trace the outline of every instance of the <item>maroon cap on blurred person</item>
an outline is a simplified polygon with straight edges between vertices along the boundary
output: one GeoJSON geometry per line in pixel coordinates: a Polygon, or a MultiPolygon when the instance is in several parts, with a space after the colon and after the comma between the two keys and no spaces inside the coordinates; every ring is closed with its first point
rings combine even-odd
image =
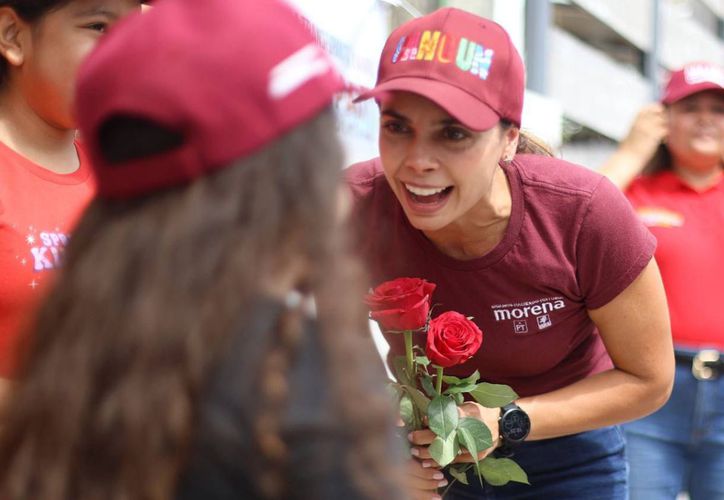
{"type": "Polygon", "coordinates": [[[162,0],[153,2],[154,8],[146,13],[123,20],[100,43],[83,65],[79,75],[76,103],[77,120],[97,175],[99,196],[107,198],[125,198],[184,183],[228,165],[236,159],[250,155],[315,115],[331,103],[335,94],[345,88],[343,80],[335,70],[329,57],[318,44],[306,21],[280,0],[162,0]],[[117,116],[147,119],[182,135],[182,144],[169,152],[112,164],[103,154],[100,145],[100,130],[109,119],[117,116]]]}
{"type": "Polygon", "coordinates": [[[443,8],[425,16],[410,21],[397,28],[389,37],[381,55],[376,86],[358,97],[357,101],[372,98],[379,99],[391,91],[406,91],[421,95],[434,102],[466,126],[477,131],[487,130],[504,118],[520,127],[523,104],[525,81],[524,65],[507,32],[497,23],[455,8],[443,8]]]}
{"type": "Polygon", "coordinates": [[[696,62],[685,65],[682,69],[671,72],[669,79],[665,87],[664,94],[661,100],[661,103],[669,105],[693,94],[707,90],[724,90],[724,67],[712,63],[704,62],[696,62]]]}

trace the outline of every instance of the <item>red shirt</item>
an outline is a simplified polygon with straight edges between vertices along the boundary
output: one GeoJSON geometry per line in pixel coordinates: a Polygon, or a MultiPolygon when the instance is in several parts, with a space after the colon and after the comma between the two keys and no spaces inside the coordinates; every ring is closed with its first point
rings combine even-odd
{"type": "Polygon", "coordinates": [[[31,162],[0,142],[0,377],[12,377],[17,368],[17,349],[21,333],[27,326],[43,293],[47,288],[54,269],[60,265],[62,251],[68,240],[68,235],[73,224],[94,193],[94,184],[86,157],[78,146],[80,166],[75,173],[63,175],[54,173],[31,162]]]}
{"type": "Polygon", "coordinates": [[[675,343],[683,347],[697,348],[712,347],[724,352],[724,235],[724,179],[707,190],[699,192],[686,185],[672,171],[665,171],[653,176],[637,178],[629,187],[626,194],[640,217],[659,241],[656,256],[666,291],[671,318],[672,332],[675,343]]]}
{"type": "MultiPolygon", "coordinates": [[[[587,376],[612,368],[612,363],[586,310],[600,308],[618,295],[636,278],[651,259],[655,246],[655,239],[638,220],[622,193],[602,176],[558,159],[531,155],[518,155],[510,166],[505,168],[511,190],[512,210],[506,232],[501,242],[486,255],[472,260],[460,261],[441,253],[422,233],[411,226],[385,179],[378,159],[351,166],[346,175],[355,197],[355,216],[361,232],[361,249],[375,284],[398,277],[421,277],[437,284],[433,297],[435,315],[453,309],[473,318],[484,334],[483,346],[474,357],[463,365],[445,370],[451,374],[465,375],[479,369],[483,380],[511,385],[521,396],[539,394],[566,386],[587,376]]],[[[404,353],[403,339],[397,335],[387,336],[393,356],[404,353]]]]}

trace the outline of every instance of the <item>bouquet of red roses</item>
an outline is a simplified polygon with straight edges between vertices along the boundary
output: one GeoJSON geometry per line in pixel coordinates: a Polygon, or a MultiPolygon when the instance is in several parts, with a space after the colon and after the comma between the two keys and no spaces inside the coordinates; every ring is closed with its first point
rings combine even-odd
{"type": "Polygon", "coordinates": [[[408,430],[428,428],[437,436],[429,447],[429,453],[439,466],[447,469],[455,479],[467,484],[467,470],[473,467],[479,479],[496,486],[506,484],[510,481],[528,483],[526,473],[510,458],[496,458],[489,455],[479,461],[479,453],[492,447],[493,441],[489,428],[477,418],[461,417],[457,407],[463,404],[466,394],[481,405],[490,408],[502,407],[517,399],[517,395],[509,386],[479,382],[480,376],[478,370],[464,378],[444,376],[444,369],[463,363],[472,357],[482,345],[483,333],[471,319],[455,311],[445,312],[432,319],[431,297],[437,285],[418,278],[398,278],[379,285],[367,295],[366,302],[371,309],[370,317],[377,322],[383,332],[403,334],[405,343],[405,356],[398,356],[393,363],[397,382],[391,384],[399,401],[400,415],[408,430]],[[473,457],[474,464],[452,464],[463,448],[473,457]],[[414,344],[414,332],[424,333],[426,337],[424,348],[414,344]]]}

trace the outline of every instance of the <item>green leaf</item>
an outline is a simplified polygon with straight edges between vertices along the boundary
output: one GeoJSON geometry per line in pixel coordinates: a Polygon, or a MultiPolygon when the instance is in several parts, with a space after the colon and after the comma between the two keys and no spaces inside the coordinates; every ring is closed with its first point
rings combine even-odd
{"type": "Polygon", "coordinates": [[[490,408],[496,408],[504,406],[519,398],[518,396],[509,386],[497,384],[481,383],[478,387],[470,392],[473,398],[481,405],[490,408]]]}
{"type": "Polygon", "coordinates": [[[428,450],[432,458],[442,467],[444,467],[451,463],[456,457],[459,451],[459,446],[456,437],[456,433],[452,432],[447,438],[444,438],[437,436],[430,445],[428,450]]]}
{"type": "Polygon", "coordinates": [[[397,381],[401,384],[408,385],[412,385],[410,378],[407,373],[406,366],[406,356],[398,356],[394,358],[393,365],[394,371],[397,381]]]}
{"type": "Polygon", "coordinates": [[[478,464],[478,469],[486,481],[493,486],[501,486],[506,484],[511,481],[526,484],[530,484],[527,475],[519,465],[509,458],[503,458],[499,459],[489,456],[478,464]]]}
{"type": "Polygon", "coordinates": [[[412,400],[415,405],[422,413],[426,414],[430,403],[430,399],[424,395],[421,391],[413,387],[409,386],[403,386],[403,388],[407,393],[412,400]]]}
{"type": "Polygon", "coordinates": [[[414,419],[414,412],[412,400],[408,394],[403,394],[399,402],[399,406],[400,416],[407,427],[413,427],[414,419]]]}
{"type": "Polygon", "coordinates": [[[423,366],[427,366],[430,364],[430,360],[425,356],[417,356],[415,359],[416,363],[417,363],[423,366]]]}
{"type": "Polygon", "coordinates": [[[477,383],[480,378],[480,374],[478,370],[475,371],[475,372],[465,379],[463,380],[466,382],[473,383],[477,383]]]}
{"type": "Polygon", "coordinates": [[[445,394],[449,394],[468,393],[474,390],[478,387],[477,384],[471,383],[472,384],[467,384],[453,385],[449,386],[444,392],[445,394]]]}
{"type": "Polygon", "coordinates": [[[457,434],[459,444],[467,449],[473,457],[476,464],[478,463],[478,453],[491,447],[492,445],[492,437],[489,429],[484,423],[474,418],[463,418],[459,421],[457,434]]]}
{"type": "Polygon", "coordinates": [[[427,395],[431,398],[438,397],[437,393],[434,387],[434,384],[431,376],[427,374],[423,374],[421,378],[421,384],[423,389],[427,395]]]}
{"type": "Polygon", "coordinates": [[[448,471],[451,476],[463,484],[469,485],[469,481],[468,481],[466,472],[470,467],[469,465],[453,466],[449,467],[448,471]]]}
{"type": "Polygon", "coordinates": [[[463,381],[459,378],[454,376],[445,375],[447,376],[443,376],[443,382],[444,382],[449,385],[456,385],[461,383],[463,381]]]}
{"type": "Polygon", "coordinates": [[[464,402],[464,396],[460,393],[452,394],[453,398],[458,406],[462,405],[464,402]]]}
{"type": "Polygon", "coordinates": [[[458,425],[459,417],[457,406],[452,398],[448,396],[436,396],[429,405],[427,413],[429,421],[429,428],[438,436],[446,438],[454,432],[458,425]]]}
{"type": "Polygon", "coordinates": [[[402,393],[402,387],[400,384],[389,382],[391,383],[386,384],[386,390],[391,397],[395,398],[395,400],[397,400],[401,397],[402,393]]]}
{"type": "Polygon", "coordinates": [[[443,381],[447,384],[451,385],[470,384],[475,384],[479,380],[480,376],[478,369],[474,373],[467,377],[462,379],[457,377],[448,375],[443,377],[443,381]]]}

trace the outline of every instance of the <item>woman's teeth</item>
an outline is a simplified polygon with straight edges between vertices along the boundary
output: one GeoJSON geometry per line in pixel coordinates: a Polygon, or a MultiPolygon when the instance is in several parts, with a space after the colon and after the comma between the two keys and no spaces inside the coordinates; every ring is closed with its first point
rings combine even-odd
{"type": "Polygon", "coordinates": [[[420,196],[431,196],[443,192],[448,187],[432,188],[423,188],[404,184],[405,188],[410,192],[415,195],[420,196]]]}

